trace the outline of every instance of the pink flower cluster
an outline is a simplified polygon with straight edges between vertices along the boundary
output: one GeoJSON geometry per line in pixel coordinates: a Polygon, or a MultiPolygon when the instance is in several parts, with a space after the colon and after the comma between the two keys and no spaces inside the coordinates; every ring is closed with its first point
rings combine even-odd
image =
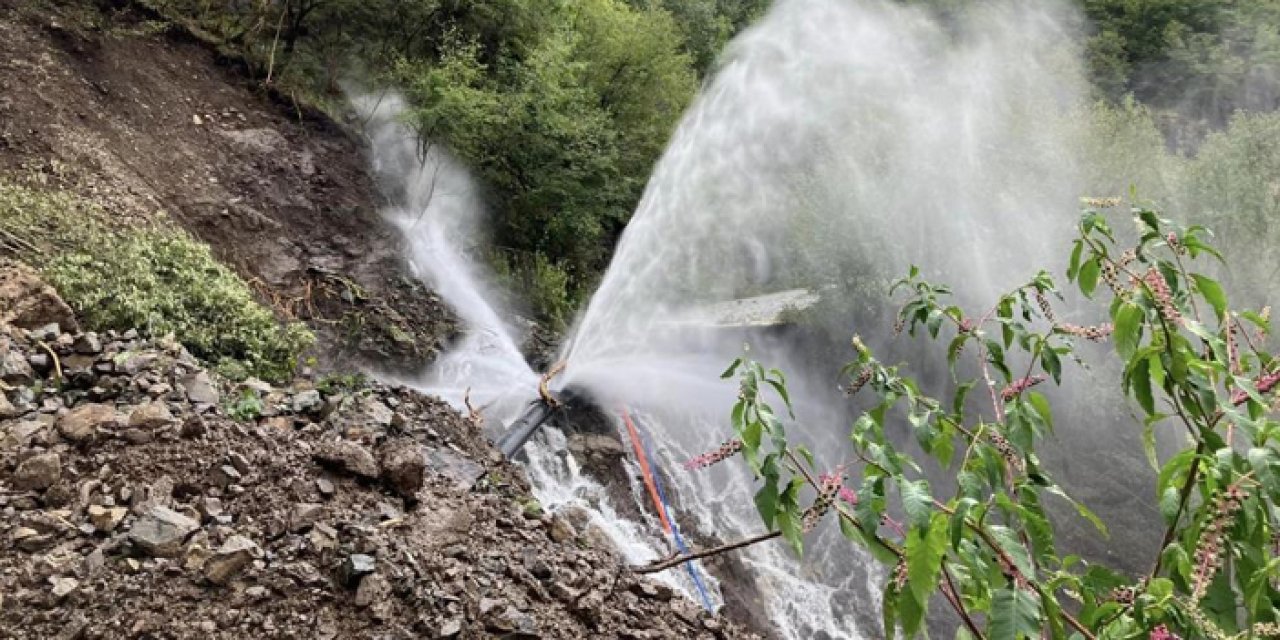
{"type": "Polygon", "coordinates": [[[1227,531],[1233,523],[1236,514],[1239,510],[1245,497],[1245,492],[1236,484],[1232,484],[1215,501],[1212,518],[1203,528],[1194,556],[1196,568],[1194,574],[1192,594],[1195,601],[1199,601],[1205,596],[1208,586],[1223,564],[1223,555],[1227,531]]]}
{"type": "Polygon", "coordinates": [[[1114,329],[1110,322],[1095,326],[1082,326],[1063,322],[1054,327],[1060,332],[1072,336],[1084,338],[1096,342],[1101,341],[1112,334],[1114,329]]]}
{"type": "Polygon", "coordinates": [[[1037,374],[1024,378],[1015,381],[1006,387],[1001,392],[1002,398],[1006,401],[1010,401],[1028,389],[1039,384],[1045,380],[1045,376],[1037,374]]]}
{"type": "Polygon", "coordinates": [[[693,470],[708,467],[720,462],[738,453],[742,449],[743,445],[741,440],[736,438],[725,442],[715,450],[701,454],[691,459],[684,464],[684,468],[688,470],[693,470]]]}
{"type": "Polygon", "coordinates": [[[1182,316],[1174,303],[1170,289],[1166,280],[1158,269],[1151,267],[1142,279],[1151,291],[1160,310],[1161,315],[1169,322],[1178,325],[1182,324],[1182,316]]]}
{"type": "Polygon", "coordinates": [[[1150,631],[1149,640],[1181,640],[1181,637],[1175,634],[1168,629],[1166,625],[1161,624],[1150,631]]]}
{"type": "MultiPolygon", "coordinates": [[[[1257,391],[1261,394],[1266,393],[1275,388],[1280,381],[1280,371],[1269,373],[1263,375],[1257,379],[1256,384],[1257,391]]],[[[1244,403],[1248,400],[1248,394],[1242,390],[1237,390],[1232,395],[1230,400],[1233,405],[1240,405],[1244,403]]]]}

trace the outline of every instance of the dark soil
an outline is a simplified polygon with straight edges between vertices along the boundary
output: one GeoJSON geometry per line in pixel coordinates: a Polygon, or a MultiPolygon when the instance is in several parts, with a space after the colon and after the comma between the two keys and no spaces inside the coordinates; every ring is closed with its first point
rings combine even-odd
{"type": "Polygon", "coordinates": [[[277,101],[243,76],[236,65],[178,29],[134,9],[98,9],[83,1],[50,5],[29,0],[0,0],[0,178],[28,181],[77,192],[124,221],[179,225],[211,245],[219,257],[234,266],[282,316],[306,320],[321,337],[315,353],[323,367],[343,363],[389,370],[414,369],[429,359],[455,331],[454,321],[436,296],[408,274],[395,233],[379,216],[379,193],[368,171],[363,140],[315,111],[277,101]]]}

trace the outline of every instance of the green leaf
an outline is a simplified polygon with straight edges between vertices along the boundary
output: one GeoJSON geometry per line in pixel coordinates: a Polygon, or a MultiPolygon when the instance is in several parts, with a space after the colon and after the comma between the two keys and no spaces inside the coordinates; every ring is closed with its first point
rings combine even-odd
{"type": "Polygon", "coordinates": [[[1147,460],[1153,471],[1159,472],[1159,465],[1154,434],[1153,423],[1148,421],[1144,426],[1142,437],[1142,441],[1144,450],[1147,460]]]}
{"type": "Polygon", "coordinates": [[[922,610],[926,609],[929,598],[936,588],[941,571],[941,566],[947,543],[947,518],[942,514],[936,514],[927,529],[912,529],[906,540],[906,555],[908,574],[908,589],[922,610]]]}
{"type": "Polygon", "coordinates": [[[1052,377],[1057,384],[1061,384],[1061,362],[1057,353],[1052,348],[1045,348],[1041,354],[1041,361],[1044,371],[1052,377]]]}
{"type": "Polygon", "coordinates": [[[1091,298],[1096,288],[1100,270],[1101,256],[1092,256],[1081,265],[1078,275],[1078,285],[1082,293],[1087,297],[1091,298]]]}
{"type": "Polygon", "coordinates": [[[1114,331],[1113,335],[1117,350],[1121,357],[1127,360],[1132,356],[1137,349],[1141,338],[1141,329],[1145,314],[1142,308],[1130,302],[1124,302],[1118,306],[1114,314],[1114,331]]]}
{"type": "Polygon", "coordinates": [[[970,510],[979,503],[975,500],[967,497],[959,500],[954,509],[954,515],[950,518],[949,535],[950,541],[952,548],[958,551],[965,526],[965,520],[970,510]]]}
{"type": "Polygon", "coordinates": [[[1037,598],[1024,589],[1006,588],[993,593],[988,620],[987,636],[989,640],[1019,640],[1023,638],[1038,638],[1040,633],[1041,607],[1037,598]]]}
{"type": "Polygon", "coordinates": [[[1047,426],[1052,432],[1054,425],[1052,412],[1048,400],[1040,392],[1031,391],[1027,396],[1031,404],[1036,411],[1047,426]]]}
{"type": "Polygon", "coordinates": [[[733,361],[729,367],[720,376],[723,380],[732,377],[743,363],[743,358],[739,357],[733,361]]]}
{"type": "Polygon", "coordinates": [[[792,547],[795,551],[797,555],[803,555],[803,536],[802,519],[796,514],[790,511],[784,511],[777,513],[777,521],[778,527],[782,532],[783,537],[792,547]]]}
{"type": "Polygon", "coordinates": [[[1197,288],[1206,301],[1214,308],[1216,315],[1219,321],[1224,320],[1227,308],[1227,297],[1220,284],[1214,280],[1199,274],[1191,274],[1191,277],[1195,282],[1197,288]]]}
{"type": "Polygon", "coordinates": [[[1083,241],[1078,239],[1073,242],[1074,247],[1070,255],[1068,267],[1066,274],[1069,281],[1074,281],[1078,272],[1080,265],[1081,257],[1084,245],[1083,241]]]}
{"type": "Polygon", "coordinates": [[[1144,357],[1137,360],[1129,373],[1130,388],[1133,393],[1135,399],[1148,416],[1156,414],[1152,391],[1151,376],[1149,365],[1149,359],[1144,357]]]}
{"type": "Polygon", "coordinates": [[[899,485],[904,512],[909,522],[913,527],[922,528],[928,526],[932,511],[932,497],[927,480],[909,481],[899,478],[899,485]]]}
{"type": "Polygon", "coordinates": [[[776,519],[779,497],[777,473],[767,478],[765,484],[755,494],[754,501],[765,527],[772,528],[776,519]]]}

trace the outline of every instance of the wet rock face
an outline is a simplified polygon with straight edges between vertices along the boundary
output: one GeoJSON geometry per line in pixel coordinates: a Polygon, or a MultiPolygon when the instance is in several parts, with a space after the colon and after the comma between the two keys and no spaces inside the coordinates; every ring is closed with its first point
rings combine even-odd
{"type": "Polygon", "coordinates": [[[476,427],[442,402],[406,389],[379,385],[338,391],[305,377],[285,385],[221,380],[172,341],[152,340],[135,332],[84,334],[55,327],[31,330],[0,324],[0,344],[28,363],[47,346],[63,365],[60,381],[55,367],[31,367],[28,382],[0,390],[0,629],[20,629],[30,638],[61,637],[298,637],[299,629],[323,638],[400,637],[689,638],[751,637],[732,625],[709,618],[693,603],[632,576],[591,525],[537,509],[519,468],[502,461],[476,427]],[[221,401],[247,392],[256,394],[264,407],[257,419],[228,418],[221,401]]]}

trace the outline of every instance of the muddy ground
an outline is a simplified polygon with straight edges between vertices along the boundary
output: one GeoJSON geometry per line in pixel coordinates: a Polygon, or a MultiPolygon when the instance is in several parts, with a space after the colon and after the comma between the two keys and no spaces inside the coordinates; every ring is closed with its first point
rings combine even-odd
{"type": "Polygon", "coordinates": [[[0,177],[70,190],[95,202],[125,222],[175,223],[210,244],[218,257],[234,266],[281,315],[303,319],[317,331],[321,342],[314,351],[322,368],[340,363],[399,371],[414,370],[432,357],[455,332],[455,322],[436,296],[408,274],[396,233],[379,216],[381,197],[368,169],[364,144],[352,127],[334,122],[319,112],[278,99],[242,75],[238,66],[177,28],[133,6],[100,9],[90,2],[47,3],[28,0],[0,0],[0,177]]]}

